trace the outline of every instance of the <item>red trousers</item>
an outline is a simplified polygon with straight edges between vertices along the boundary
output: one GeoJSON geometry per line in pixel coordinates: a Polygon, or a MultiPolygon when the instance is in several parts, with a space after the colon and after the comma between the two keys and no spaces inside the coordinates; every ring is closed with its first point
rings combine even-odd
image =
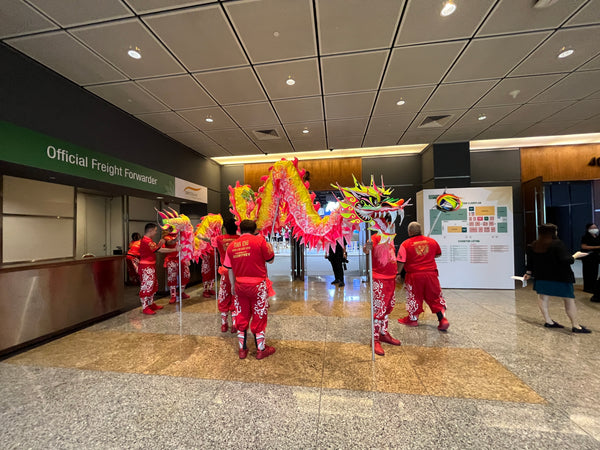
{"type": "Polygon", "coordinates": [[[141,280],[139,297],[144,309],[154,302],[153,296],[158,290],[158,283],[156,273],[155,264],[139,264],[139,275],[141,280]]]}
{"type": "Polygon", "coordinates": [[[416,272],[412,273],[407,273],[405,279],[405,286],[407,298],[406,303],[407,312],[412,316],[417,316],[423,312],[423,300],[427,303],[433,313],[442,312],[446,310],[446,303],[442,295],[437,272],[416,272]]]}
{"type": "Polygon", "coordinates": [[[127,255],[126,259],[127,261],[128,281],[133,284],[139,284],[140,281],[138,273],[139,262],[139,258],[127,255]]]}
{"type": "MultiPolygon", "coordinates": [[[[229,278],[229,272],[226,268],[224,272],[221,275],[221,282],[219,286],[218,299],[218,308],[220,312],[225,313],[236,310],[235,309],[234,297],[231,292],[231,284],[229,278]]],[[[223,271],[219,268],[219,272],[223,271]]]]}
{"type": "Polygon", "coordinates": [[[395,291],[395,278],[387,279],[374,279],[373,280],[374,324],[375,337],[377,341],[380,334],[387,334],[388,324],[388,317],[391,313],[395,305],[395,299],[394,295],[395,291]]]}
{"type": "Polygon", "coordinates": [[[254,284],[235,282],[235,292],[236,308],[238,312],[236,319],[236,325],[239,332],[246,331],[251,322],[250,329],[253,334],[264,333],[267,325],[267,310],[269,306],[267,298],[268,294],[266,279],[258,284],[254,284]]]}
{"type": "Polygon", "coordinates": [[[207,255],[202,257],[202,264],[201,269],[202,279],[204,283],[214,281],[215,277],[215,263],[214,259],[212,255],[207,255]]]}
{"type": "MultiPolygon", "coordinates": [[[[179,268],[179,262],[176,260],[170,260],[166,262],[167,274],[167,283],[170,288],[178,286],[179,268]]],[[[181,282],[182,286],[188,285],[190,278],[190,271],[188,263],[184,263],[181,267],[181,275],[182,279],[181,282]]]]}

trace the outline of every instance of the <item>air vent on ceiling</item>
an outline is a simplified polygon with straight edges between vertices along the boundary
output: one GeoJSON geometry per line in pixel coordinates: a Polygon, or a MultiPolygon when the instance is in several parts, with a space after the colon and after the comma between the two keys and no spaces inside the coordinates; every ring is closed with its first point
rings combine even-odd
{"type": "Polygon", "coordinates": [[[424,119],[418,127],[419,128],[427,128],[442,127],[447,124],[452,117],[452,115],[438,115],[434,116],[429,116],[424,119]]]}
{"type": "Polygon", "coordinates": [[[271,140],[280,139],[280,137],[275,129],[269,129],[265,130],[253,130],[252,132],[258,140],[271,140]]]}

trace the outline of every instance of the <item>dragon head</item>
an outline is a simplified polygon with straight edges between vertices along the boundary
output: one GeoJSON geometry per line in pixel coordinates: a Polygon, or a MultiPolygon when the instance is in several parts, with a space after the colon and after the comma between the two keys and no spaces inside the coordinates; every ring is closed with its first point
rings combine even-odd
{"type": "Polygon", "coordinates": [[[385,188],[382,179],[381,187],[376,186],[371,176],[371,184],[368,186],[358,182],[353,175],[355,185],[352,188],[336,186],[342,194],[343,198],[340,202],[342,217],[353,223],[366,222],[369,229],[375,231],[381,234],[382,242],[393,240],[395,233],[395,222],[399,212],[402,220],[404,214],[402,209],[408,204],[402,199],[391,198],[392,190],[385,188]]]}

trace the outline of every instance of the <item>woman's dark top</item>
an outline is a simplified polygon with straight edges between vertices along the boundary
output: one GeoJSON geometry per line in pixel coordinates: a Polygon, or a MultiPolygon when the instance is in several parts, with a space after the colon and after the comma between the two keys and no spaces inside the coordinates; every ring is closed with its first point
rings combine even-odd
{"type": "Polygon", "coordinates": [[[538,280],[554,281],[571,283],[575,283],[575,277],[570,265],[575,261],[562,241],[554,238],[549,245],[546,251],[542,253],[533,252],[537,242],[535,241],[527,247],[526,253],[527,255],[527,271],[532,271],[532,277],[538,280]]]}
{"type": "MultiPolygon", "coordinates": [[[[600,246],[600,235],[596,236],[591,235],[588,231],[583,235],[581,239],[581,244],[585,244],[589,246],[600,246]]],[[[595,250],[583,249],[581,250],[585,252],[589,252],[592,254],[598,254],[600,250],[595,250]]]]}

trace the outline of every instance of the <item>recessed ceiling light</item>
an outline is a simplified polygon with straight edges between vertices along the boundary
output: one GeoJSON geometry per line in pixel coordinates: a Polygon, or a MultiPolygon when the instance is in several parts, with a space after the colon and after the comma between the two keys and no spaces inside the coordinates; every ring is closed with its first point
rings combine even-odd
{"type": "Polygon", "coordinates": [[[287,80],[286,83],[287,84],[290,86],[294,85],[295,84],[295,80],[290,76],[292,75],[290,75],[287,80]]]}
{"type": "Polygon", "coordinates": [[[304,134],[308,134],[309,132],[310,131],[306,128],[304,128],[302,132],[304,134]]]}
{"type": "Polygon", "coordinates": [[[401,106],[405,104],[406,102],[401,98],[400,100],[396,102],[396,105],[401,106]]]}
{"type": "Polygon", "coordinates": [[[274,37],[279,37],[280,33],[277,31],[276,30],[273,34],[274,37]]]}
{"type": "Polygon", "coordinates": [[[133,48],[130,48],[127,53],[128,53],[129,56],[134,59],[142,59],[141,50],[137,47],[133,48]]]}
{"type": "Polygon", "coordinates": [[[562,59],[570,56],[574,53],[574,49],[566,49],[564,46],[560,51],[558,55],[558,58],[562,59]]]}
{"type": "Polygon", "coordinates": [[[484,114],[480,114],[478,118],[478,120],[482,121],[483,120],[487,119],[487,116],[484,114]]]}
{"type": "Polygon", "coordinates": [[[445,17],[450,15],[454,13],[456,9],[456,5],[454,4],[453,0],[449,0],[445,2],[443,7],[440,13],[441,16],[445,17]]]}
{"type": "Polygon", "coordinates": [[[209,123],[212,123],[214,121],[212,117],[210,116],[209,116],[205,118],[205,121],[209,123]]]}
{"type": "Polygon", "coordinates": [[[155,198],[160,200],[164,198],[161,196],[158,196],[155,198]]]}

